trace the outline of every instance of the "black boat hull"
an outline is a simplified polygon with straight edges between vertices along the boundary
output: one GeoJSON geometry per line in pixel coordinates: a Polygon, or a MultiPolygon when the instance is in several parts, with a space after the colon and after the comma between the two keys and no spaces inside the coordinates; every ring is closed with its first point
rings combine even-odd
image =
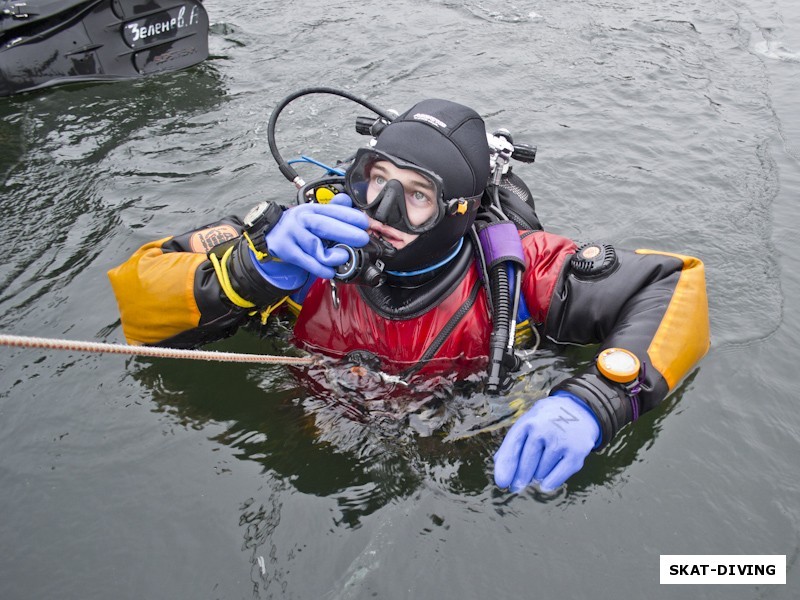
{"type": "Polygon", "coordinates": [[[85,0],[81,2],[52,2],[39,4],[28,2],[1,2],[2,14],[0,18],[0,97],[66,83],[135,79],[156,73],[181,69],[197,64],[208,57],[208,16],[200,0],[85,0]]]}

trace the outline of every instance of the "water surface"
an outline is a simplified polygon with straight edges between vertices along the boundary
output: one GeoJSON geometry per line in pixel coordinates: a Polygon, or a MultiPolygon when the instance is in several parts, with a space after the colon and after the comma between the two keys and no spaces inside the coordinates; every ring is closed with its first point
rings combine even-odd
{"type": "MultiPolygon", "coordinates": [[[[275,167],[267,149],[266,126],[273,107],[288,93],[313,84],[344,88],[386,108],[404,109],[423,97],[446,97],[475,106],[491,128],[505,127],[540,150],[535,165],[517,167],[534,192],[546,228],[572,237],[698,255],[707,265],[713,344],[708,357],[670,398],[588,463],[556,498],[502,492],[491,483],[492,457],[515,399],[531,400],[591,358],[593,349],[543,347],[506,398],[486,398],[473,385],[436,381],[416,390],[332,367],[306,371],[281,367],[198,363],[33,350],[0,349],[0,598],[590,598],[794,598],[798,587],[798,430],[796,379],[799,289],[795,253],[800,185],[800,111],[796,102],[800,62],[800,10],[784,0],[639,2],[465,2],[396,0],[374,6],[351,2],[252,3],[236,1],[209,4],[212,58],[196,68],[137,82],[60,88],[0,101],[0,164],[4,259],[0,264],[0,331],[25,335],[122,342],[118,314],[105,274],[143,243],[246,209],[265,197],[290,204],[294,192],[275,167]],[[788,586],[659,586],[660,554],[787,554],[788,586]]],[[[353,132],[354,107],[333,97],[302,100],[281,116],[278,140],[285,155],[340,159],[364,141],[353,132]]],[[[231,351],[284,353],[286,322],[272,324],[269,343],[246,331],[214,347],[231,351]]]]}

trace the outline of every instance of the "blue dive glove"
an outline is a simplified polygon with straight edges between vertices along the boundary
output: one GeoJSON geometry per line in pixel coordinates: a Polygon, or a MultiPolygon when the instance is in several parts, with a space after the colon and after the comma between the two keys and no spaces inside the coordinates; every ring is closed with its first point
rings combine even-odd
{"type": "Polygon", "coordinates": [[[265,236],[269,254],[279,259],[260,263],[251,252],[253,263],[270,283],[282,289],[291,290],[301,287],[307,280],[309,273],[316,277],[331,279],[334,275],[334,268],[347,262],[349,255],[344,249],[327,247],[336,243],[341,243],[354,247],[364,246],[370,240],[367,232],[368,220],[365,214],[353,208],[351,198],[345,194],[338,194],[327,204],[310,203],[293,207],[285,211],[278,222],[265,236]]]}
{"type": "Polygon", "coordinates": [[[533,482],[539,482],[540,489],[545,492],[555,490],[582,467],[586,456],[600,441],[600,428],[596,418],[587,405],[570,393],[557,391],[553,395],[538,401],[511,427],[494,457],[494,476],[497,486],[517,492],[533,482]]]}

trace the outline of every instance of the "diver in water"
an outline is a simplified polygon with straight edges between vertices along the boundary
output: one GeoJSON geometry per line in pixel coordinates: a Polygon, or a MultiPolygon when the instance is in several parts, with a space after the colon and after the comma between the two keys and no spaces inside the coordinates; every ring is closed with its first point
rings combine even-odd
{"type": "MultiPolygon", "coordinates": [[[[516,366],[506,346],[514,331],[498,331],[496,323],[522,321],[557,343],[599,344],[600,351],[590,368],[563,380],[512,425],[495,457],[494,475],[497,486],[519,490],[534,482],[544,491],[554,490],[581,468],[588,453],[605,446],[623,427],[660,403],[694,367],[709,348],[709,327],[703,263],[695,258],[646,250],[624,251],[607,244],[577,245],[574,241],[543,231],[534,216],[526,227],[506,220],[484,220],[487,195],[499,179],[492,176],[485,124],[476,111],[454,102],[432,99],[420,102],[376,132],[372,146],[359,149],[346,171],[344,190],[327,203],[305,203],[287,209],[275,203],[262,203],[242,221],[234,216],[186,233],[146,244],[109,274],[120,309],[124,334],[130,343],[193,347],[228,336],[249,320],[266,318],[282,303],[295,311],[294,340],[302,349],[338,358],[364,360],[382,370],[407,377],[446,372],[461,377],[486,370],[491,387],[498,388],[498,378],[516,366]],[[380,285],[344,284],[356,252],[371,249],[380,285]],[[515,280],[495,287],[495,272],[515,280]],[[509,305],[508,290],[519,289],[518,299],[509,305]]],[[[527,189],[518,177],[502,189],[502,197],[527,189]]]]}

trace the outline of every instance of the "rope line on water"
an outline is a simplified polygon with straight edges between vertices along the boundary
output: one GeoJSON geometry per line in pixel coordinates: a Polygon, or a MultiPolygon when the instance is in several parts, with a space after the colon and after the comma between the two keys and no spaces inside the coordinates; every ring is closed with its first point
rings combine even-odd
{"type": "Polygon", "coordinates": [[[293,365],[309,365],[315,362],[315,358],[248,354],[199,350],[187,350],[173,348],[106,343],[0,334],[0,345],[27,348],[40,348],[58,350],[67,350],[83,352],[106,353],[155,357],[228,362],[259,363],[293,365]]]}

